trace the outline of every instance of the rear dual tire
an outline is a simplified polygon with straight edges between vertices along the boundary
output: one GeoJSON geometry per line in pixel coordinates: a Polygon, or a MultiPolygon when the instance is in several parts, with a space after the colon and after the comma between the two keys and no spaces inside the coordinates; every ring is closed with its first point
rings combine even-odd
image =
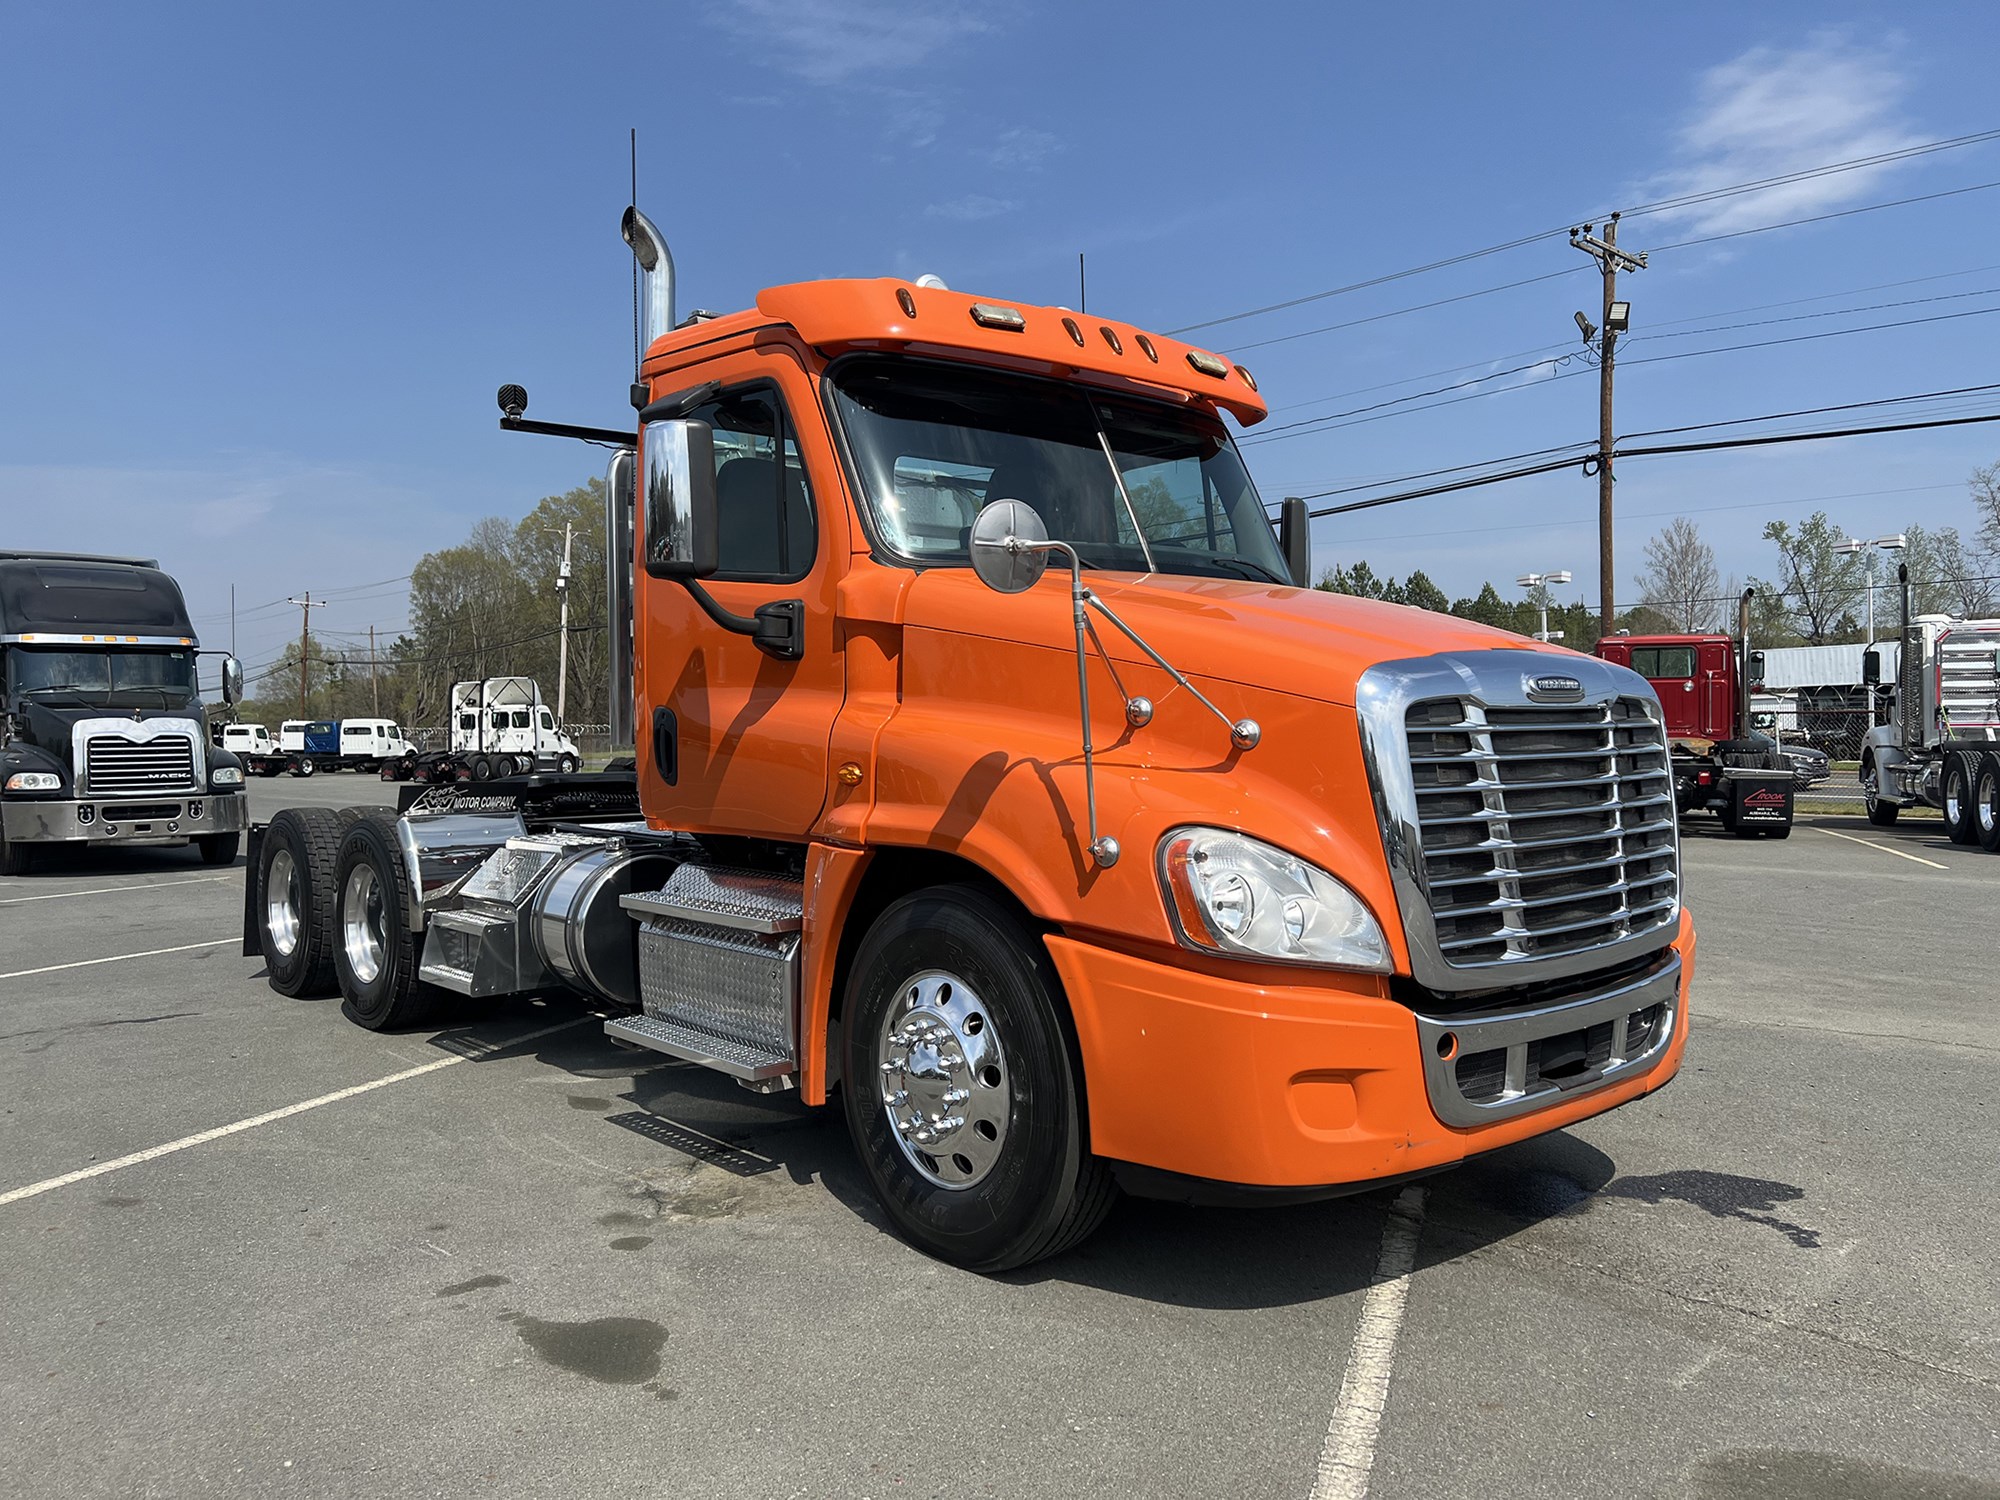
{"type": "Polygon", "coordinates": [[[334,866],[342,825],[335,811],[323,808],[289,808],[278,811],[264,832],[254,873],[254,904],[261,950],[271,988],[292,997],[325,995],[334,988],[331,947],[335,899],[334,866]]]}
{"type": "Polygon", "coordinates": [[[418,940],[407,920],[416,900],[395,834],[394,815],[383,809],[368,809],[346,823],[334,862],[335,905],[331,943],[334,969],[347,1017],[367,1029],[380,1030],[417,1024],[436,1010],[441,994],[418,979],[418,940]]]}
{"type": "Polygon", "coordinates": [[[1972,819],[1976,840],[1987,853],[2000,853],[2000,754],[1986,752],[1979,758],[1972,802],[1972,819]]]}
{"type": "Polygon", "coordinates": [[[1977,840],[1977,828],[1974,807],[1974,792],[1982,758],[1971,752],[1956,751],[1948,753],[1941,769],[1940,800],[1947,837],[1953,844],[1968,845],[1977,840]]]}

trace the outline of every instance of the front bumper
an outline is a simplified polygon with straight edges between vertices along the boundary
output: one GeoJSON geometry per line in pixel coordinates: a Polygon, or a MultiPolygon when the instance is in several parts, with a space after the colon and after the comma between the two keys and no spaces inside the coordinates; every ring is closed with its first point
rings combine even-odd
{"type": "Polygon", "coordinates": [[[148,843],[238,832],[247,825],[245,794],[232,793],[95,800],[8,800],[0,803],[0,827],[9,843],[148,843]]]}
{"type": "Polygon", "coordinates": [[[1214,1183],[1273,1188],[1314,1188],[1408,1177],[1569,1125],[1657,1090],[1675,1075],[1684,1052],[1695,939],[1686,913],[1661,968],[1637,979],[1631,975],[1553,1006],[1424,1018],[1390,998],[1318,985],[1249,983],[1056,936],[1046,940],[1071,1002],[1082,1056],[1092,1151],[1107,1158],[1214,1183]],[[1496,1053],[1501,1074],[1483,1083],[1477,1063],[1460,1076],[1456,1061],[1496,1053]],[[1628,1019],[1659,1005],[1651,1040],[1627,1034],[1628,1019]],[[1599,1029],[1617,1032],[1608,1051],[1597,1046],[1599,1029]]]}

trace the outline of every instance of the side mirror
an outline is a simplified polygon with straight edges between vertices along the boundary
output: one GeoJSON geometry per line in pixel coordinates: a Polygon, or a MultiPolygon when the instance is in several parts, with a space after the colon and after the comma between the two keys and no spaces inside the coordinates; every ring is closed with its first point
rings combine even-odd
{"type": "Polygon", "coordinates": [[[1285,497],[1282,502],[1278,536],[1280,548],[1295,585],[1301,588],[1312,587],[1310,520],[1306,501],[1296,497],[1285,497]]]}
{"type": "Polygon", "coordinates": [[[226,704],[235,705],[243,699],[244,679],[241,664],[233,655],[225,655],[222,662],[221,677],[222,693],[226,704]]]}
{"type": "Polygon", "coordinates": [[[708,424],[692,420],[674,419],[646,423],[643,429],[644,519],[645,568],[652,577],[697,579],[713,575],[719,566],[717,505],[712,430],[708,424]]]}
{"type": "Polygon", "coordinates": [[[988,587],[1005,594],[1019,593],[1033,586],[1048,568],[1048,533],[1039,513],[1022,501],[1002,499],[986,504],[976,516],[971,532],[969,550],[974,572],[988,587]]]}
{"type": "Polygon", "coordinates": [[[1862,673],[1863,685],[1873,687],[1881,683],[1881,671],[1880,652],[1871,649],[1864,653],[1862,664],[1862,673]]]}
{"type": "Polygon", "coordinates": [[[1754,650],[1749,653],[1748,675],[1749,685],[1754,689],[1761,689],[1764,685],[1766,676],[1765,653],[1759,650],[1754,650]]]}

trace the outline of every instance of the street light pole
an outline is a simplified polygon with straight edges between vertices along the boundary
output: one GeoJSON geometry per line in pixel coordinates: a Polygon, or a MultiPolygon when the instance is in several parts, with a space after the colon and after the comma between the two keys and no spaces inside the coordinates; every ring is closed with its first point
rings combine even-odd
{"type": "Polygon", "coordinates": [[[1876,551],[1901,551],[1907,548],[1907,535],[1900,533],[1870,540],[1850,539],[1834,544],[1834,551],[1847,555],[1861,554],[1865,556],[1868,577],[1867,604],[1866,644],[1872,646],[1876,641],[1875,618],[1876,570],[1874,562],[1876,551]]]}
{"type": "Polygon", "coordinates": [[[1562,638],[1563,632],[1558,631],[1552,636],[1548,627],[1548,585],[1568,584],[1572,579],[1572,575],[1567,569],[1544,573],[1529,573],[1517,577],[1517,584],[1536,591],[1540,615],[1540,627],[1535,638],[1545,643],[1562,638]]]}
{"type": "Polygon", "coordinates": [[[563,558],[556,585],[559,596],[559,667],[556,718],[559,725],[566,724],[566,681],[567,665],[569,588],[572,530],[572,524],[565,521],[563,558]]]}

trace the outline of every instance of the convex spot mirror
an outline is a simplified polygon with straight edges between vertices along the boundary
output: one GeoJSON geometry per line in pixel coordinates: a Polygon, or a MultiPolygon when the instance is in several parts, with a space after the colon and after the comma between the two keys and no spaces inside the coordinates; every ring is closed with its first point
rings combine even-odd
{"type": "Polygon", "coordinates": [[[243,671],[240,662],[232,655],[225,655],[222,662],[221,673],[221,682],[222,692],[225,703],[233,705],[241,701],[244,687],[243,671]]]}
{"type": "Polygon", "coordinates": [[[1004,499],[985,504],[975,519],[970,538],[970,553],[973,570],[988,587],[1005,594],[1019,593],[1033,586],[1048,568],[1048,532],[1037,510],[1020,500],[1004,499]]]}
{"type": "Polygon", "coordinates": [[[715,574],[719,565],[717,508],[712,429],[708,424],[692,420],[674,419],[646,423],[642,435],[645,568],[651,576],[671,578],[701,578],[715,574]]]}

